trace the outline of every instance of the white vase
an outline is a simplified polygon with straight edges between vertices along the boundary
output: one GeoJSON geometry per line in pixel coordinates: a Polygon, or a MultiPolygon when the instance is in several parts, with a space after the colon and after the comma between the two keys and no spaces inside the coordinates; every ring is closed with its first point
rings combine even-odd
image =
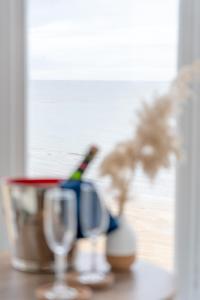
{"type": "Polygon", "coordinates": [[[130,225],[129,225],[124,217],[121,217],[120,220],[119,228],[107,236],[106,247],[106,255],[108,263],[110,264],[113,270],[120,271],[125,271],[129,270],[136,258],[137,245],[136,236],[134,231],[130,225]]]}

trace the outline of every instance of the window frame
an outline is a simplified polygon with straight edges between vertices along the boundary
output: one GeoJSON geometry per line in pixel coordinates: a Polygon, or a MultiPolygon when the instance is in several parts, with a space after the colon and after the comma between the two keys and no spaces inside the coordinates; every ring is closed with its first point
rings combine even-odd
{"type": "Polygon", "coordinates": [[[25,174],[26,165],[25,161],[26,153],[26,104],[25,100],[26,74],[26,61],[25,24],[26,9],[25,8],[25,0],[1,0],[0,3],[0,80],[0,159],[0,176],[17,176],[25,174]]]}
{"type": "MultiPolygon", "coordinates": [[[[199,156],[200,148],[200,138],[199,129],[200,121],[199,117],[200,107],[200,103],[195,95],[192,100],[188,102],[186,108],[179,121],[179,127],[184,143],[184,150],[185,160],[177,166],[176,189],[176,210],[175,241],[176,245],[175,250],[175,263],[177,276],[179,300],[191,300],[200,298],[200,221],[199,217],[200,207],[199,199],[200,193],[200,187],[199,183],[200,173],[200,160],[199,156]]],[[[179,57],[178,68],[179,68],[200,58],[200,4],[199,0],[180,0],[179,19],[179,40],[178,59],[179,57]]],[[[197,86],[196,94],[200,94],[200,90],[197,86]]]]}

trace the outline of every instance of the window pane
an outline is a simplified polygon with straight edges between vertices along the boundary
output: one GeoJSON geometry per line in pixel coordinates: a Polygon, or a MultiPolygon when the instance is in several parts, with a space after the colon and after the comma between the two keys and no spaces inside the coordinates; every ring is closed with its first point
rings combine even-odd
{"type": "MultiPolygon", "coordinates": [[[[86,175],[90,178],[97,178],[97,167],[103,156],[118,142],[129,137],[132,133],[137,123],[137,111],[141,108],[142,98],[152,101],[155,92],[161,93],[167,89],[169,82],[176,74],[177,18],[177,3],[173,0],[168,1],[152,0],[79,0],[69,1],[29,0],[28,18],[29,64],[28,139],[28,174],[36,176],[68,176],[82,156],[88,145],[96,143],[102,148],[98,159],[86,175]]],[[[172,268],[173,237],[174,169],[162,171],[153,186],[139,169],[133,185],[133,189],[135,201],[127,204],[127,215],[137,231],[140,241],[140,256],[167,267],[172,268]]]]}

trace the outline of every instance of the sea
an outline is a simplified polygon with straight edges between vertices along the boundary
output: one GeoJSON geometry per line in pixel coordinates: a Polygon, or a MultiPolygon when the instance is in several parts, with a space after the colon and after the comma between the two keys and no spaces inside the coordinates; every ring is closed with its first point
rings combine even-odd
{"type": "MultiPolygon", "coordinates": [[[[67,177],[74,169],[91,144],[95,144],[99,146],[100,150],[99,155],[94,164],[93,163],[85,176],[91,179],[102,180],[99,176],[99,165],[106,154],[118,143],[125,140],[133,135],[138,121],[138,114],[142,107],[144,101],[151,102],[154,100],[156,95],[164,93],[169,86],[169,82],[114,81],[52,81],[41,80],[37,81],[30,81],[28,92],[28,147],[27,151],[28,173],[31,176],[56,176],[67,177]]],[[[134,195],[139,198],[174,201],[175,179],[175,163],[172,163],[172,169],[162,170],[154,182],[150,182],[139,168],[133,180],[134,195]]]]}

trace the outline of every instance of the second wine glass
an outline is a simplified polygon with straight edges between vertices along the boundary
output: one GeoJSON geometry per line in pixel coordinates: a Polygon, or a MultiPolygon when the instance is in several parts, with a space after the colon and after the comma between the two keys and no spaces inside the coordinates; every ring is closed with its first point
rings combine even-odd
{"type": "Polygon", "coordinates": [[[109,219],[107,210],[101,198],[97,194],[96,190],[92,184],[86,183],[82,183],[81,188],[80,214],[80,220],[82,232],[85,238],[90,238],[92,246],[91,269],[87,271],[82,272],[79,277],[79,282],[83,284],[97,284],[101,282],[105,279],[106,274],[100,270],[97,265],[97,259],[96,250],[97,240],[99,236],[107,230],[109,219]]]}

